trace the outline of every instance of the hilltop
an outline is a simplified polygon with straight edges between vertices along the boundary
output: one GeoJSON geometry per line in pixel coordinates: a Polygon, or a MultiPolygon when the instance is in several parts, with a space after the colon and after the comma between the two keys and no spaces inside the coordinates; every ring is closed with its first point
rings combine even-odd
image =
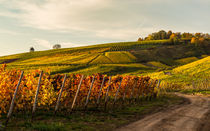
{"type": "Polygon", "coordinates": [[[149,41],[123,42],[117,43],[100,44],[96,45],[81,47],[72,48],[56,49],[44,51],[29,52],[25,53],[6,56],[0,57],[0,63],[6,63],[9,69],[13,68],[28,71],[36,69],[40,69],[45,70],[49,69],[52,74],[61,73],[80,73],[91,74],[95,73],[116,74],[139,74],[151,72],[155,72],[158,70],[162,70],[169,69],[192,62],[198,60],[204,56],[210,54],[209,45],[204,47],[191,44],[187,44],[183,41],[181,41],[177,44],[174,45],[170,40],[151,40],[149,41]]]}

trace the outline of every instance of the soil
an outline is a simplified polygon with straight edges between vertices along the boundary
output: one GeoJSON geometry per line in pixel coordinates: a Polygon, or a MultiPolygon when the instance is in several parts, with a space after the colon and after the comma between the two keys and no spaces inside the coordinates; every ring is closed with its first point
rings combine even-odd
{"type": "Polygon", "coordinates": [[[116,130],[119,131],[210,131],[210,99],[209,97],[190,95],[186,95],[177,93],[178,96],[183,97],[189,100],[189,103],[187,104],[180,105],[173,108],[167,110],[161,111],[157,113],[149,115],[140,120],[123,127],[122,127],[116,130]]]}

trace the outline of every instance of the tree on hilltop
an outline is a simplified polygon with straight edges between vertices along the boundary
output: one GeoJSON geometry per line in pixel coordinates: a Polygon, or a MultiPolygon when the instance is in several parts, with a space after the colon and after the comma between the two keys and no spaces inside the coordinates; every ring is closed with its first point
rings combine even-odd
{"type": "Polygon", "coordinates": [[[36,51],[35,50],[34,47],[31,47],[29,51],[32,52],[36,51]]]}
{"type": "Polygon", "coordinates": [[[61,47],[61,45],[59,44],[55,44],[53,47],[53,49],[60,49],[61,47]]]}
{"type": "Polygon", "coordinates": [[[168,39],[172,42],[170,43],[177,44],[179,42],[179,38],[177,34],[173,33],[170,37],[170,39],[168,39]]]}

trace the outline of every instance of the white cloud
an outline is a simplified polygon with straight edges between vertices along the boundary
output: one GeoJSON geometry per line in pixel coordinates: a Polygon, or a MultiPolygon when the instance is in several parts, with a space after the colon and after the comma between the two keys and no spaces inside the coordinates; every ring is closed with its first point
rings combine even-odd
{"type": "Polygon", "coordinates": [[[53,43],[47,40],[41,39],[36,39],[32,40],[35,42],[35,45],[41,46],[47,49],[52,49],[53,45],[56,44],[60,44],[62,48],[69,48],[73,47],[86,46],[83,44],[78,44],[70,42],[65,42],[53,43]]]}
{"type": "Polygon", "coordinates": [[[19,35],[22,34],[15,31],[8,30],[4,29],[0,29],[0,34],[4,34],[13,35],[19,35]]]}
{"type": "MultiPolygon", "coordinates": [[[[20,21],[24,27],[25,26],[45,30],[49,30],[49,31],[73,33],[77,32],[79,34],[81,33],[91,35],[91,37],[96,37],[105,39],[128,40],[133,40],[137,38],[140,33],[143,37],[148,34],[161,29],[174,29],[173,27],[182,31],[183,27],[189,27],[186,29],[196,28],[196,24],[193,24],[192,20],[196,21],[193,16],[187,14],[193,14],[198,11],[200,15],[202,12],[199,7],[193,10],[192,9],[198,1],[194,0],[188,0],[184,1],[180,0],[175,1],[171,0],[0,0],[1,4],[6,8],[0,10],[0,16],[7,16],[12,17],[20,21]]],[[[200,0],[199,3],[209,3],[208,0],[200,0]]],[[[209,18],[205,17],[202,21],[210,21],[209,18]]],[[[208,15],[204,14],[209,11],[209,7],[204,13],[203,17],[208,15]]]]}
{"type": "Polygon", "coordinates": [[[77,44],[69,42],[60,42],[62,43],[58,43],[60,44],[62,48],[67,48],[76,47],[85,46],[87,45],[81,44],[77,44]]]}
{"type": "MultiPolygon", "coordinates": [[[[100,8],[104,7],[109,0],[74,0],[68,1],[70,0],[60,0],[62,1],[54,0],[47,0],[42,3],[38,3],[31,0],[23,0],[19,1],[17,0],[13,0],[10,7],[8,8],[20,10],[18,11],[21,11],[17,13],[11,12],[6,11],[0,14],[1,15],[5,16],[6,15],[17,18],[21,20],[25,26],[30,26],[36,28],[52,30],[58,30],[62,31],[71,30],[83,30],[91,27],[88,26],[94,26],[95,22],[94,23],[95,19],[88,19],[94,14],[88,14],[94,11],[95,11],[100,8]]],[[[7,2],[6,6],[8,6],[10,2],[7,2]]]]}
{"type": "MultiPolygon", "coordinates": [[[[70,32],[77,31],[86,33],[91,34],[98,37],[116,39],[131,39],[135,38],[138,33],[135,24],[141,23],[141,19],[132,14],[132,12],[126,11],[122,8],[118,8],[118,4],[111,0],[79,0],[81,1],[75,0],[46,0],[43,2],[37,2],[30,0],[20,0],[22,1],[15,0],[11,0],[14,2],[5,2],[5,6],[8,8],[18,10],[18,13],[7,11],[0,13],[0,15],[13,17],[21,21],[22,26],[26,26],[46,30],[50,30],[60,32],[70,32]]],[[[142,15],[137,15],[140,17],[142,15]]]]}
{"type": "Polygon", "coordinates": [[[34,39],[35,44],[46,48],[48,49],[52,48],[52,45],[49,41],[41,39],[34,39]]]}

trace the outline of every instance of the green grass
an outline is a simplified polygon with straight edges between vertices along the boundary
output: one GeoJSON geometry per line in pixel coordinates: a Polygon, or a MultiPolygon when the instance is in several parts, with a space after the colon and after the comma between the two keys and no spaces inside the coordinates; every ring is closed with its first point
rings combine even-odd
{"type": "Polygon", "coordinates": [[[171,70],[166,71],[166,72],[170,72],[170,75],[164,73],[163,71],[151,73],[145,74],[153,78],[163,79],[162,85],[163,87],[168,88],[173,88],[170,86],[174,85],[173,89],[177,90],[189,90],[193,89],[194,90],[196,88],[196,90],[210,90],[209,88],[210,86],[210,63],[210,56],[207,57],[202,59],[182,66],[180,66],[171,70]],[[194,85],[195,87],[193,87],[194,85]],[[169,83],[171,84],[168,84],[169,83]]]}
{"type": "MultiPolygon", "coordinates": [[[[8,125],[7,130],[26,130],[49,131],[57,131],[80,130],[89,131],[100,130],[105,131],[112,130],[118,127],[128,124],[132,122],[140,119],[146,115],[153,113],[171,106],[175,104],[179,104],[183,102],[182,98],[172,95],[164,95],[156,99],[152,99],[152,101],[147,101],[143,99],[137,104],[130,104],[128,107],[126,104],[123,106],[118,106],[109,111],[95,111],[91,110],[86,112],[81,111],[77,111],[67,115],[63,112],[58,112],[56,117],[53,117],[53,111],[45,111],[47,112],[37,110],[37,113],[32,123],[30,120],[31,114],[22,115],[22,113],[15,114],[15,115],[11,120],[8,125]]],[[[5,116],[0,118],[0,121],[5,121],[5,116]]]]}
{"type": "Polygon", "coordinates": [[[136,59],[136,57],[131,54],[131,53],[123,51],[118,51],[116,52],[106,52],[105,55],[107,57],[114,63],[134,63],[136,59]]]}
{"type": "MultiPolygon", "coordinates": [[[[113,43],[94,45],[82,47],[70,48],[56,49],[44,51],[38,51],[18,54],[0,57],[0,62],[2,63],[6,62],[7,64],[7,68],[10,69],[20,69],[26,71],[34,70],[36,69],[45,70],[49,69],[53,74],[58,73],[66,73],[78,72],[78,69],[85,68],[84,66],[87,65],[86,69],[90,67],[88,65],[108,64],[119,63],[119,64],[126,63],[126,64],[135,62],[135,56],[134,56],[130,53],[129,52],[130,49],[135,48],[144,49],[152,47],[160,46],[163,44],[167,43],[169,41],[164,40],[162,41],[157,41],[135,42],[125,42],[113,43]],[[116,52],[111,52],[114,50],[121,50],[116,52]],[[120,51],[123,50],[125,51],[120,51]]],[[[107,70],[108,70],[112,71],[117,69],[110,69],[110,67],[104,67],[108,69],[106,69],[102,67],[100,72],[107,72],[107,70]]],[[[91,67],[89,68],[93,68],[89,70],[93,70],[98,71],[98,68],[94,67],[95,68],[91,67]]],[[[97,73],[99,72],[94,72],[97,73]]]]}
{"type": "Polygon", "coordinates": [[[41,70],[50,70],[52,74],[61,73],[79,73],[92,74],[96,73],[117,74],[127,74],[140,75],[153,72],[157,72],[161,70],[165,70],[174,68],[180,65],[191,62],[196,58],[201,58],[205,55],[209,53],[208,47],[197,47],[190,45],[180,43],[179,45],[170,45],[171,43],[167,40],[152,40],[154,41],[131,42],[124,42],[103,44],[72,48],[54,49],[56,50],[38,51],[29,53],[24,53],[13,55],[8,56],[0,57],[0,63],[7,62],[7,69],[18,69],[23,70],[27,72],[38,69],[41,70]],[[143,64],[147,66],[142,67],[138,67],[143,64]],[[131,66],[131,64],[136,64],[137,66],[131,66]]]}
{"type": "Polygon", "coordinates": [[[126,51],[130,49],[135,47],[144,48],[149,48],[154,45],[160,45],[165,44],[170,42],[166,40],[158,40],[156,41],[151,41],[133,42],[122,42],[114,43],[100,44],[87,46],[70,48],[55,49],[51,50],[41,51],[30,52],[18,54],[6,56],[0,57],[0,61],[2,61],[10,59],[26,60],[27,59],[39,57],[46,56],[51,56],[59,54],[73,54],[75,55],[87,53],[103,52],[105,51],[120,50],[124,50],[126,51]],[[118,48],[120,49],[117,49],[118,48]]]}
{"type": "Polygon", "coordinates": [[[199,95],[200,94],[201,95],[210,96],[210,90],[196,89],[188,89],[190,90],[185,90],[179,91],[186,94],[195,94],[199,95]]]}
{"type": "Polygon", "coordinates": [[[182,65],[187,64],[193,62],[197,60],[200,60],[196,57],[187,57],[189,58],[184,58],[176,60],[176,62],[182,65]]]}
{"type": "Polygon", "coordinates": [[[171,66],[168,66],[160,62],[152,61],[150,62],[148,62],[146,63],[155,67],[162,68],[169,68],[171,66]]]}
{"type": "Polygon", "coordinates": [[[114,63],[110,60],[112,59],[110,59],[103,54],[100,54],[97,58],[90,63],[91,64],[105,64],[114,63]]]}
{"type": "Polygon", "coordinates": [[[97,73],[95,72],[99,73],[111,75],[115,75],[119,74],[126,75],[133,75],[140,74],[148,72],[152,72],[156,69],[154,69],[150,67],[144,66],[146,65],[139,64],[133,63],[135,64],[107,64],[89,65],[79,65],[71,66],[64,68],[54,71],[51,72],[51,74],[63,73],[76,74],[80,74],[91,75],[97,73]]]}

